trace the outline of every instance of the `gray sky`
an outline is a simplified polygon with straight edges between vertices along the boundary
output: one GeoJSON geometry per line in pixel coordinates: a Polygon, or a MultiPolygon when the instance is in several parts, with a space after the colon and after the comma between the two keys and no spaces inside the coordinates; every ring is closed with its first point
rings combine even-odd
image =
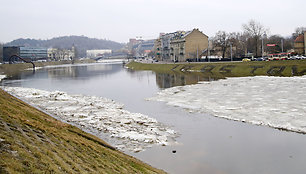
{"type": "Polygon", "coordinates": [[[157,38],[160,32],[171,32],[179,30],[190,30],[194,28],[198,28],[211,38],[218,30],[223,30],[229,32],[237,32],[242,31],[242,25],[253,19],[270,29],[270,34],[279,34],[283,36],[289,36],[294,31],[296,27],[306,26],[306,0],[209,0],[105,0],[0,0],[0,42],[9,42],[15,39],[22,38],[47,39],[60,36],[73,35],[81,35],[103,39],[107,39],[119,42],[128,42],[128,38],[134,38],[137,36],[141,36],[145,39],[157,38]]]}

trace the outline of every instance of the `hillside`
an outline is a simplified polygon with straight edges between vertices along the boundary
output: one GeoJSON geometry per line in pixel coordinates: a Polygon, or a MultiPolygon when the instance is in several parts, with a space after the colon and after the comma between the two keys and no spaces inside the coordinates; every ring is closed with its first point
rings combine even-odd
{"type": "Polygon", "coordinates": [[[71,49],[71,48],[74,44],[77,50],[77,57],[85,57],[86,54],[86,50],[93,49],[109,49],[116,50],[120,49],[124,46],[123,44],[108,40],[101,39],[89,38],[85,36],[64,36],[62,37],[58,37],[46,40],[26,39],[17,39],[11,42],[4,44],[7,46],[18,46],[39,47],[45,47],[49,48],[53,47],[54,48],[71,49]]]}
{"type": "Polygon", "coordinates": [[[132,157],[126,155],[116,150],[100,139],[90,134],[86,133],[75,127],[59,121],[48,115],[30,106],[0,89],[0,173],[164,173],[164,172],[153,168],[132,157]]]}

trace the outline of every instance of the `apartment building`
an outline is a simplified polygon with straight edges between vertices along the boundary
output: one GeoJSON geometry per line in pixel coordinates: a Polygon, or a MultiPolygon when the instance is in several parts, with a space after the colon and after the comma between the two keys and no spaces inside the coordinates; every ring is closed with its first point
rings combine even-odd
{"type": "Polygon", "coordinates": [[[161,36],[160,37],[155,43],[156,53],[159,53],[159,56],[156,57],[163,61],[183,62],[189,60],[195,60],[199,59],[204,51],[207,50],[208,46],[208,36],[207,36],[197,29],[194,29],[190,31],[177,31],[172,33],[168,33],[161,36]]]}

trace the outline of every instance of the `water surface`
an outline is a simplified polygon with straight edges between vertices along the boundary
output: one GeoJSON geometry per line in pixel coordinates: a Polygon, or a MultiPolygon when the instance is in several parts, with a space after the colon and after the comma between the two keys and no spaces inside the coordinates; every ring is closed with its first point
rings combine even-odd
{"type": "MultiPolygon", "coordinates": [[[[155,167],[160,168],[170,173],[226,173],[230,174],[261,173],[275,173],[279,174],[296,173],[305,173],[306,169],[305,163],[306,159],[306,136],[302,134],[277,130],[269,127],[260,126],[217,118],[205,113],[190,113],[185,110],[178,107],[169,106],[162,102],[150,101],[144,100],[153,96],[162,89],[180,85],[193,84],[205,80],[216,80],[216,78],[205,77],[197,74],[183,73],[157,74],[150,71],[134,71],[126,69],[120,64],[96,64],[92,65],[68,66],[48,68],[37,70],[34,74],[30,71],[24,72],[16,76],[3,81],[2,85],[34,88],[51,91],[57,90],[66,92],[72,94],[79,94],[99,96],[109,98],[124,104],[126,110],[144,114],[154,118],[179,132],[179,137],[175,140],[179,143],[169,146],[154,146],[140,153],[125,152],[155,167]],[[175,149],[176,153],[172,153],[175,149]]],[[[111,138],[105,140],[111,142],[111,138]]]]}

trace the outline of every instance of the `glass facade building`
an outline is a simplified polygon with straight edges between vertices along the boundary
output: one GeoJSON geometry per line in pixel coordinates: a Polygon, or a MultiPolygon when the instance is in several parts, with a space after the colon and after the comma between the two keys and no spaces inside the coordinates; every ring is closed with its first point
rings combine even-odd
{"type": "Polygon", "coordinates": [[[47,48],[31,47],[20,47],[20,57],[27,59],[35,60],[42,59],[47,59],[48,55],[47,52],[47,48]]]}
{"type": "MultiPolygon", "coordinates": [[[[13,46],[9,46],[11,47],[3,47],[3,62],[9,62],[10,57],[13,55],[20,55],[20,51],[19,47],[13,46]]],[[[13,61],[17,61],[17,58],[15,57],[11,60],[13,61]]]]}

